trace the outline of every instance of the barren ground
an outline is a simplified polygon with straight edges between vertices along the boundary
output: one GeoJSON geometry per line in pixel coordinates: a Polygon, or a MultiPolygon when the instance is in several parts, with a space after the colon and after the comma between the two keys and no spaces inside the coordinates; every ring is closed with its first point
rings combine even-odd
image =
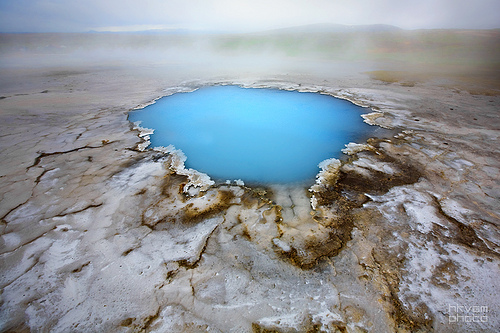
{"type": "Polygon", "coordinates": [[[0,73],[0,235],[0,331],[105,332],[389,332],[402,331],[493,332],[500,327],[499,311],[500,241],[500,102],[497,70],[475,71],[473,77],[444,68],[442,72],[403,70],[401,63],[297,58],[244,67],[240,63],[197,59],[142,63],[127,59],[122,62],[74,62],[43,54],[39,62],[4,55],[0,73]],[[175,153],[139,149],[145,138],[127,121],[127,112],[163,96],[213,83],[319,92],[345,98],[367,107],[367,122],[393,130],[394,136],[373,138],[352,147],[341,162],[326,165],[311,188],[278,186],[252,187],[233,184],[206,184],[194,171],[186,171],[175,153]]]}

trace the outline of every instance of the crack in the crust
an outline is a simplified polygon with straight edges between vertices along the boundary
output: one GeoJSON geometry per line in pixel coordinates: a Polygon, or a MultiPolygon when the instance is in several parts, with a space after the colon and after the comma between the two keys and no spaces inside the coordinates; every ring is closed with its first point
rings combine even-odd
{"type": "MultiPolygon", "coordinates": [[[[60,213],[51,217],[46,219],[50,219],[56,217],[63,217],[65,216],[79,213],[89,209],[99,207],[103,205],[103,203],[98,203],[100,204],[91,204],[83,208],[78,210],[65,213],[60,213]]],[[[55,225],[54,227],[40,235],[22,244],[21,244],[11,251],[3,252],[1,254],[12,252],[30,243],[31,243],[44,236],[49,232],[55,229],[56,227],[55,225]]],[[[10,210],[12,211],[16,209],[17,207],[10,210]]],[[[18,207],[22,205],[21,203],[18,207]]],[[[5,221],[3,218],[1,220],[5,221]]],[[[7,216],[10,212],[6,215],[7,216]]]]}
{"type": "Polygon", "coordinates": [[[20,244],[10,251],[0,252],[0,255],[11,253],[21,248],[22,247],[34,242],[39,239],[43,237],[56,228],[56,226],[53,227],[39,235],[21,244],[20,244]]]}
{"type": "Polygon", "coordinates": [[[191,292],[193,299],[197,298],[196,296],[196,292],[194,287],[192,279],[193,279],[193,278],[192,274],[191,277],[189,279],[189,284],[191,288],[191,292]]]}
{"type": "Polygon", "coordinates": [[[155,313],[145,318],[144,322],[140,328],[144,331],[148,329],[159,316],[161,311],[161,307],[159,305],[155,313]]]}
{"type": "Polygon", "coordinates": [[[46,173],[51,171],[55,169],[44,169],[42,173],[36,178],[34,182],[35,182],[35,187],[34,185],[33,190],[39,183],[41,179],[46,173]]]}
{"type": "Polygon", "coordinates": [[[51,218],[56,217],[63,217],[69,215],[76,214],[84,211],[88,209],[99,207],[103,205],[103,203],[98,203],[100,204],[91,204],[83,208],[78,210],[65,213],[60,213],[56,215],[55,215],[51,218]]]}
{"type": "MultiPolygon", "coordinates": [[[[144,226],[149,229],[146,233],[140,236],[135,236],[136,245],[130,246],[126,251],[122,252],[122,256],[125,256],[129,254],[133,251],[138,249],[142,246],[142,242],[144,238],[146,238],[149,234],[153,232],[153,231],[149,226],[141,224],[142,225],[138,226],[127,228],[122,232],[123,235],[127,234],[131,230],[140,228],[140,227],[144,226]]],[[[110,236],[103,238],[107,240],[108,240],[116,235],[110,235],[110,236]]]]}
{"type": "Polygon", "coordinates": [[[36,266],[39,262],[38,259],[40,258],[38,258],[34,260],[34,261],[26,270],[14,278],[9,282],[3,285],[1,285],[2,290],[3,290],[11,285],[24,275],[26,274],[36,266]]]}
{"type": "MultiPolygon", "coordinates": [[[[34,263],[27,268],[21,273],[15,277],[9,282],[5,284],[0,286],[1,289],[4,289],[12,284],[17,280],[34,268],[39,262],[40,257],[44,254],[47,249],[51,247],[53,243],[49,243],[51,244],[45,248],[40,252],[36,253],[36,257],[33,259],[34,263]]],[[[10,251],[1,253],[1,255],[8,254],[6,253],[11,253],[26,245],[31,243],[46,235],[46,234],[54,229],[53,227],[52,229],[25,243],[18,246],[14,249],[10,251]]],[[[27,259],[30,259],[35,256],[34,254],[27,259]]]]}
{"type": "Polygon", "coordinates": [[[26,170],[28,170],[36,166],[40,163],[42,158],[49,156],[66,154],[67,153],[75,152],[80,150],[91,149],[101,148],[105,146],[113,143],[117,141],[109,141],[103,140],[102,145],[98,146],[89,146],[87,145],[82,147],[78,147],[67,151],[57,152],[48,152],[50,153],[42,152],[38,152],[39,156],[36,157],[33,164],[32,165],[27,167],[26,170]]]}
{"type": "MultiPolygon", "coordinates": [[[[100,146],[87,146],[75,148],[67,151],[59,152],[50,152],[52,153],[39,152],[39,156],[36,157],[34,163],[26,168],[26,172],[27,171],[36,166],[41,162],[42,158],[49,156],[55,155],[59,155],[73,152],[86,149],[90,149],[101,148],[109,144],[116,142],[116,141],[102,142],[104,143],[100,146]]],[[[28,202],[32,198],[33,194],[33,190],[39,183],[41,179],[45,174],[53,169],[45,169],[34,181],[35,185],[32,190],[32,193],[28,199],[9,210],[6,214],[3,215],[0,219],[6,223],[5,218],[14,211],[28,202]]],[[[57,217],[63,216],[68,214],[58,214],[57,217]]],[[[93,206],[91,205],[83,210],[90,208],[93,206]]],[[[80,212],[81,211],[77,211],[73,213],[67,213],[72,214],[80,212]]],[[[102,203],[98,205],[93,207],[97,207],[103,204],[102,203]]]]}
{"type": "Polygon", "coordinates": [[[31,190],[31,195],[23,202],[19,204],[11,209],[3,216],[0,219],[6,223],[5,218],[14,211],[25,204],[33,197],[33,193],[34,189],[39,183],[42,177],[48,172],[53,170],[55,169],[44,169],[44,171],[38,176],[37,177],[34,182],[35,184],[31,190]]]}
{"type": "Polygon", "coordinates": [[[194,313],[193,311],[194,307],[191,307],[191,309],[189,309],[184,305],[178,301],[173,301],[175,302],[169,302],[164,305],[162,309],[162,310],[167,307],[177,307],[184,314],[188,314],[194,318],[196,320],[207,323],[207,326],[209,326],[217,331],[223,332],[223,330],[216,325],[213,321],[199,314],[194,313]]]}
{"type": "Polygon", "coordinates": [[[81,272],[83,269],[91,264],[91,261],[88,261],[84,263],[72,270],[71,273],[73,273],[73,274],[81,272]]]}
{"type": "MultiPolygon", "coordinates": [[[[21,304],[24,304],[25,310],[29,307],[33,306],[34,303],[39,303],[35,306],[39,307],[43,305],[42,304],[48,300],[47,296],[53,293],[58,289],[58,285],[54,285],[33,296],[27,298],[27,299],[23,300],[21,304]]],[[[75,306],[65,309],[61,314],[60,319],[67,313],[77,306],[81,304],[81,302],[75,306]]],[[[27,326],[26,330],[8,329],[7,332],[30,332],[30,330],[27,326]]],[[[48,331],[53,331],[51,330],[56,324],[49,323],[44,329],[48,331]]],[[[19,321],[12,324],[14,325],[18,325],[18,327],[23,324],[26,325],[26,322],[23,323],[23,319],[16,319],[19,321]]],[[[59,318],[55,320],[59,323],[59,318]]]]}
{"type": "Polygon", "coordinates": [[[489,248],[481,238],[477,236],[476,232],[472,227],[465,224],[461,222],[444,212],[439,200],[434,195],[433,198],[434,202],[439,214],[440,214],[450,222],[457,227],[458,231],[459,231],[457,237],[455,238],[458,243],[469,248],[479,250],[496,256],[500,256],[500,254],[493,250],[489,248]]]}
{"type": "MultiPolygon", "coordinates": [[[[69,215],[76,214],[84,211],[88,209],[95,208],[99,207],[103,205],[103,203],[98,203],[100,204],[91,204],[81,209],[74,211],[64,213],[60,213],[46,219],[50,219],[56,217],[63,217],[69,215]]],[[[12,212],[28,202],[31,198],[31,195],[25,202],[21,203],[7,212],[0,220],[1,220],[8,224],[8,222],[4,219],[12,212]]]]}
{"type": "Polygon", "coordinates": [[[374,262],[377,266],[377,269],[381,275],[389,291],[389,295],[383,297],[391,303],[393,310],[389,313],[397,326],[399,328],[407,329],[411,331],[419,331],[424,328],[428,328],[432,321],[432,319],[427,319],[422,322],[416,318],[413,318],[405,309],[398,295],[399,276],[384,268],[384,263],[380,262],[372,249],[372,253],[371,256],[374,262]]]}
{"type": "Polygon", "coordinates": [[[206,238],[204,244],[197,257],[196,260],[192,261],[188,259],[186,259],[178,260],[177,263],[181,266],[185,267],[189,269],[193,269],[197,267],[202,258],[202,256],[205,251],[209,241],[211,237],[219,226],[220,225],[216,225],[214,228],[206,238]]]}
{"type": "Polygon", "coordinates": [[[297,215],[295,211],[295,203],[294,205],[293,200],[291,194],[288,195],[291,203],[290,208],[294,216],[298,216],[297,215]]]}
{"type": "Polygon", "coordinates": [[[5,219],[7,216],[20,207],[28,202],[31,198],[31,196],[23,202],[14,207],[8,211],[5,215],[0,218],[0,220],[4,221],[6,223],[8,222],[5,219]]]}

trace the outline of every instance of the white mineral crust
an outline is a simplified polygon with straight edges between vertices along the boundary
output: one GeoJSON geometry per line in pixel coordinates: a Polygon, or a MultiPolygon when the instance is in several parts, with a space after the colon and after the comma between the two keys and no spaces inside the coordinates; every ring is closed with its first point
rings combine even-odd
{"type": "Polygon", "coordinates": [[[327,70],[306,76],[264,71],[240,77],[224,67],[183,67],[168,57],[151,67],[90,66],[85,64],[3,67],[0,88],[1,157],[0,162],[0,331],[67,332],[310,332],[394,332],[399,331],[492,332],[499,328],[500,180],[498,96],[474,95],[431,84],[408,87],[395,84],[379,84],[362,76],[336,78],[327,70]],[[218,185],[207,175],[185,167],[186,156],[174,147],[146,149],[151,130],[130,127],[126,112],[162,97],[213,83],[319,92],[339,96],[374,110],[364,118],[373,125],[404,129],[398,137],[347,144],[347,160],[328,159],[322,162],[315,183],[304,185],[272,185],[252,188],[238,180],[218,185]],[[453,306],[471,307],[486,320],[479,322],[451,322],[450,317],[466,313],[453,306]]]}

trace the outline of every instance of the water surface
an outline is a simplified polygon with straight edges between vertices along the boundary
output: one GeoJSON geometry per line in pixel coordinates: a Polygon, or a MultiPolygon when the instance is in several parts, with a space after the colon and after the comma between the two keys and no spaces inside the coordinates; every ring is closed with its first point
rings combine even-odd
{"type": "Polygon", "coordinates": [[[215,86],[203,88],[189,93],[180,93],[159,99],[156,103],[141,110],[130,112],[129,118],[132,122],[141,121],[141,127],[156,129],[150,140],[153,147],[173,145],[184,152],[187,157],[186,166],[206,173],[215,180],[241,179],[246,182],[269,183],[290,183],[305,182],[313,180],[318,171],[318,163],[328,158],[340,156],[345,144],[365,136],[371,127],[364,123],[360,116],[364,110],[348,101],[316,93],[308,93],[270,89],[242,88],[234,86],[215,86]]]}

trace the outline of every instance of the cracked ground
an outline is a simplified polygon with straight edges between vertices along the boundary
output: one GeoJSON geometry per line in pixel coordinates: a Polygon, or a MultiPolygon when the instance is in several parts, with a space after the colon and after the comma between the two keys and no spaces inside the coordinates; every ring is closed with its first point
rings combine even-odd
{"type": "Polygon", "coordinates": [[[190,74],[174,68],[144,68],[139,72],[119,67],[87,67],[75,70],[57,68],[3,69],[0,90],[1,145],[0,176],[0,331],[103,332],[444,332],[495,331],[499,326],[500,201],[499,98],[430,84],[405,85],[381,83],[366,76],[335,78],[325,73],[295,76],[272,72],[264,79],[243,77],[215,78],[215,73],[193,83],[190,74]],[[346,154],[339,164],[326,167],[311,187],[283,186],[252,187],[235,184],[214,184],[202,189],[186,190],[192,183],[188,173],[178,172],[174,154],[140,149],[145,140],[128,121],[126,112],[166,94],[192,89],[207,84],[227,84],[321,92],[352,100],[377,114],[368,118],[373,125],[393,129],[392,135],[371,139],[346,154]],[[459,305],[488,318],[478,322],[451,322],[459,305]]]}

